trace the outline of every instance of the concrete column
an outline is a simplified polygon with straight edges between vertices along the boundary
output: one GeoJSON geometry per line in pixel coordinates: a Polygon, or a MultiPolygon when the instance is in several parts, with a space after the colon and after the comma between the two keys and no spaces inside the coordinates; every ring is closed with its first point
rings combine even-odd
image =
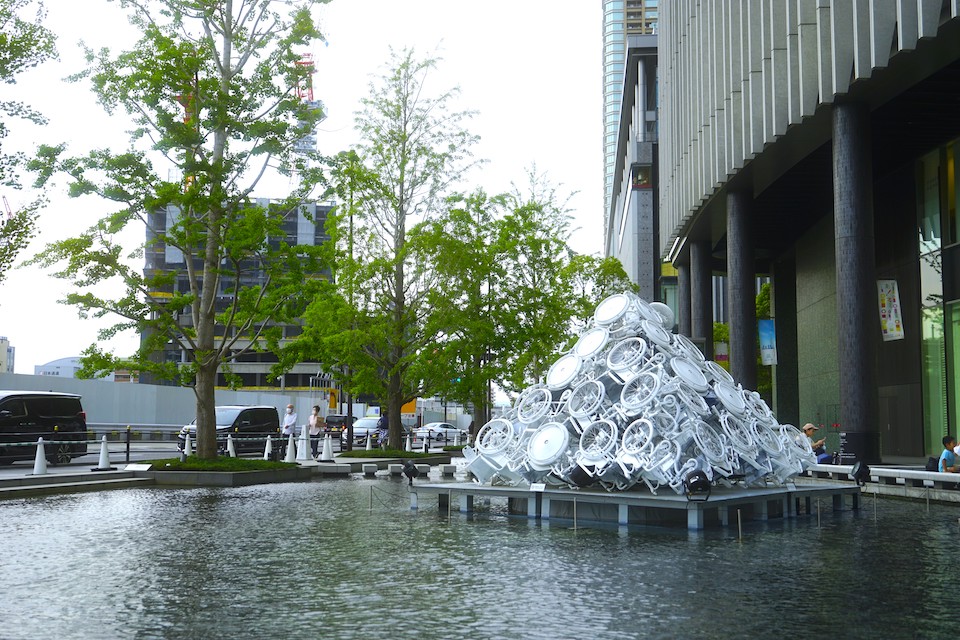
{"type": "Polygon", "coordinates": [[[690,246],[691,333],[693,338],[703,339],[703,351],[706,359],[713,359],[713,321],[712,298],[712,272],[710,252],[710,242],[706,240],[696,240],[690,246]]]}
{"type": "Polygon", "coordinates": [[[757,378],[756,349],[757,332],[756,309],[756,293],[752,234],[750,228],[750,214],[752,199],[749,193],[736,191],[727,194],[727,249],[729,329],[730,342],[729,346],[730,370],[734,379],[746,389],[755,390],[757,378]]]}
{"type": "Polygon", "coordinates": [[[865,462],[879,461],[877,370],[876,365],[876,341],[878,330],[876,293],[875,254],[872,191],[872,166],[870,144],[869,113],[865,105],[857,103],[836,103],[832,113],[833,139],[833,170],[838,348],[840,387],[840,431],[846,433],[846,450],[865,462]]]}
{"type": "Polygon", "coordinates": [[[677,299],[678,301],[678,329],[679,333],[689,337],[691,336],[691,299],[690,276],[690,269],[689,262],[678,262],[674,265],[677,271],[678,285],[677,299]]]}

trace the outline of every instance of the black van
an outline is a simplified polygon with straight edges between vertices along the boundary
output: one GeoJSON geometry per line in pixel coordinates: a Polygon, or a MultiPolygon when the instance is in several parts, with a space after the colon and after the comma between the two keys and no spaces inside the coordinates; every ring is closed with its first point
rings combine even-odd
{"type": "MultiPolygon", "coordinates": [[[[263,452],[267,435],[278,437],[280,427],[277,408],[266,405],[227,405],[215,407],[217,440],[220,454],[225,456],[227,449],[227,433],[231,434],[237,454],[263,452]]],[[[184,452],[186,437],[189,433],[194,444],[196,443],[196,419],[189,424],[184,426],[178,434],[178,450],[184,452]]]]}
{"type": "Polygon", "coordinates": [[[45,443],[44,450],[49,464],[66,464],[73,458],[87,454],[87,430],[86,417],[82,407],[79,395],[66,393],[36,391],[0,390],[0,464],[10,464],[19,460],[35,460],[37,440],[42,437],[45,443]]]}

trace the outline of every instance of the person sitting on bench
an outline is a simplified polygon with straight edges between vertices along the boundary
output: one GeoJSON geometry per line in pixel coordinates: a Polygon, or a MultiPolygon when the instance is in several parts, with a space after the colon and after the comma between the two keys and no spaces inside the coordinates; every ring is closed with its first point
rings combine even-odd
{"type": "Polygon", "coordinates": [[[824,464],[832,462],[832,456],[825,451],[825,437],[815,442],[813,439],[814,432],[820,428],[811,423],[806,423],[802,429],[807,438],[814,453],[817,457],[817,464],[824,464]]]}

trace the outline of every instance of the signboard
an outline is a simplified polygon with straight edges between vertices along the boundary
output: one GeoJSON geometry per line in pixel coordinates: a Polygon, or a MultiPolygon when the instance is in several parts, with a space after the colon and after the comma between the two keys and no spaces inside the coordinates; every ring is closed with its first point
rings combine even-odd
{"type": "Polygon", "coordinates": [[[776,333],[775,330],[775,324],[773,319],[762,319],[758,321],[758,328],[760,348],[761,360],[762,365],[771,366],[777,364],[776,333]]]}
{"type": "Polygon", "coordinates": [[[904,336],[897,280],[877,280],[878,289],[880,321],[883,341],[903,340],[904,336]]]}

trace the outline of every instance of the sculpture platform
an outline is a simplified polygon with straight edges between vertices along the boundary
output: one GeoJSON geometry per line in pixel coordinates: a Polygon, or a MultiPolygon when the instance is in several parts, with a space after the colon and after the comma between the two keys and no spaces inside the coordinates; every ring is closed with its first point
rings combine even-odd
{"type": "Polygon", "coordinates": [[[749,488],[735,487],[714,487],[706,501],[702,496],[685,497],[668,490],[654,494],[647,490],[608,492],[601,489],[573,489],[534,485],[530,487],[480,485],[472,482],[416,484],[410,488],[411,509],[419,509],[421,497],[437,497],[439,511],[472,513],[476,498],[506,500],[511,513],[541,520],[562,519],[585,522],[615,523],[623,526],[667,523],[685,519],[689,530],[736,525],[739,511],[741,519],[763,520],[795,517],[801,513],[815,514],[821,500],[826,503],[823,509],[843,510],[848,495],[851,509],[858,510],[860,505],[860,487],[849,484],[788,485],[749,488]],[[455,498],[459,507],[453,507],[455,498]]]}

